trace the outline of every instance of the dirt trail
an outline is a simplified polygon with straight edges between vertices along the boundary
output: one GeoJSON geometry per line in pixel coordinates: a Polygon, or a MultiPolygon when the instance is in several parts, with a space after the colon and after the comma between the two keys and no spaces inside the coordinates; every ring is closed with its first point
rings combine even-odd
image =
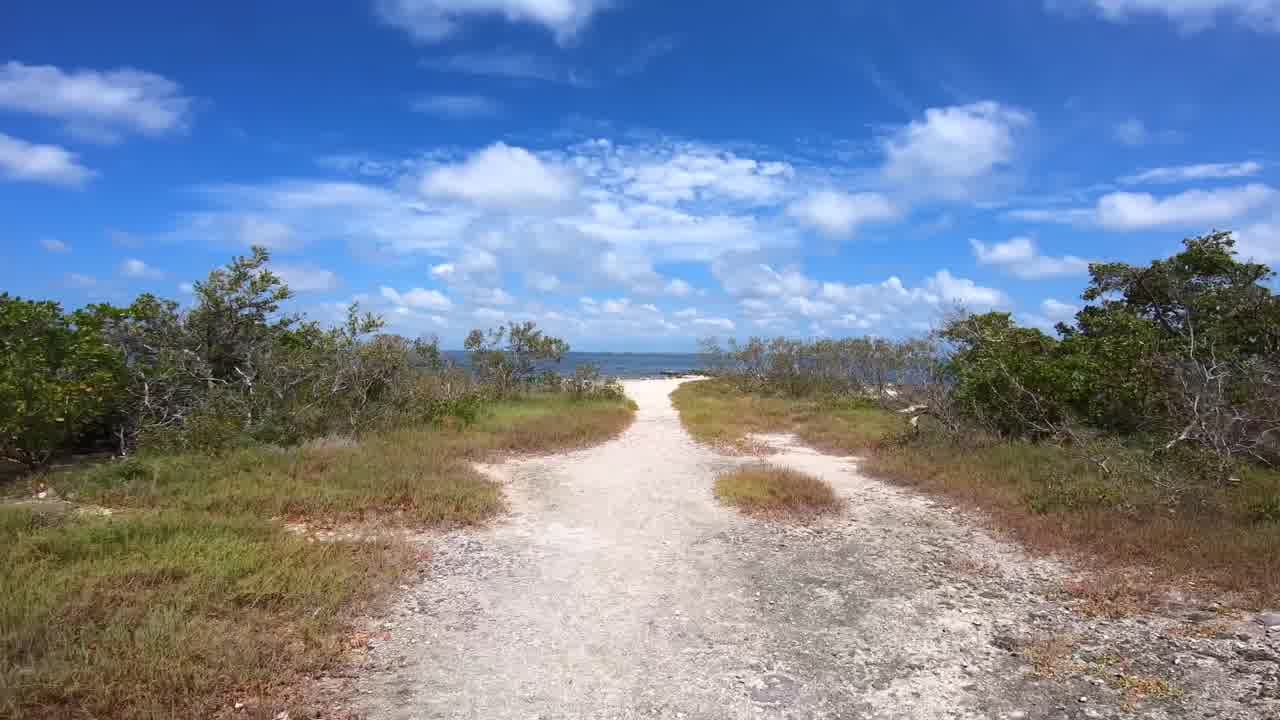
{"type": "Polygon", "coordinates": [[[716,473],[746,459],[723,456],[690,440],[668,398],[679,380],[627,382],[639,410],[634,426],[611,442],[587,450],[488,468],[505,485],[512,513],[488,528],[423,538],[433,553],[429,570],[381,622],[366,668],[345,692],[344,707],[372,718],[838,718],[1278,717],[1280,632],[1268,632],[1250,619],[1228,623],[1199,608],[1184,609],[1184,616],[1105,621],[1083,618],[1059,593],[1069,570],[998,541],[959,514],[858,473],[852,459],[818,455],[777,436],[764,439],[779,450],[771,459],[824,478],[849,502],[845,513],[812,527],[776,526],[747,519],[717,505],[710,490],[716,473]],[[1202,628],[1204,637],[1184,637],[1184,627],[1202,628]]]}

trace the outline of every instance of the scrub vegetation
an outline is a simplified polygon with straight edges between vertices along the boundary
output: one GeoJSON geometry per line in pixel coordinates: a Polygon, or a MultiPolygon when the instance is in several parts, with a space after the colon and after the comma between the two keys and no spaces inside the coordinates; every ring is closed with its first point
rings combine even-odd
{"type": "Polygon", "coordinates": [[[98,305],[67,313],[55,303],[0,296],[0,454],[22,473],[2,488],[12,501],[0,505],[0,717],[209,717],[227,713],[234,702],[276,697],[290,682],[338,664],[352,645],[351,620],[415,565],[415,553],[390,530],[462,526],[483,522],[503,508],[502,490],[475,470],[474,461],[577,447],[613,437],[630,423],[634,408],[619,386],[586,367],[569,378],[536,370],[557,362],[569,347],[527,323],[473,333],[471,371],[446,363],[434,340],[410,340],[383,333],[381,320],[351,307],[346,324],[332,329],[281,310],[292,294],[268,268],[268,253],[258,249],[199,282],[190,308],[145,294],[126,308],[98,305]],[[63,457],[98,452],[99,461],[58,468],[63,457]],[[335,539],[311,531],[332,528],[335,539]]]}
{"type": "Polygon", "coordinates": [[[672,396],[690,433],[706,442],[741,444],[749,432],[790,430],[818,447],[864,455],[863,470],[982,509],[996,523],[1037,549],[1085,553],[1108,573],[1081,593],[1116,599],[1160,582],[1217,589],[1221,600],[1252,606],[1280,603],[1280,298],[1272,289],[1276,277],[1268,267],[1236,258],[1229,233],[1187,239],[1181,253],[1140,268],[1120,263],[1094,264],[1075,322],[1059,324],[1054,335],[1019,325],[1006,312],[971,315],[958,311],[927,338],[907,341],[864,339],[805,341],[753,339],[744,344],[705,343],[716,379],[686,385],[672,396]]]}

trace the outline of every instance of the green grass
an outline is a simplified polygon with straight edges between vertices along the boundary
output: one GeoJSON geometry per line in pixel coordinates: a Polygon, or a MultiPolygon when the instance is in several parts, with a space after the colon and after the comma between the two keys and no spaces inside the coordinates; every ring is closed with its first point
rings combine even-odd
{"type": "Polygon", "coordinates": [[[830,485],[822,480],[800,472],[768,464],[758,464],[739,468],[722,474],[715,482],[714,489],[716,497],[726,504],[734,506],[748,514],[768,517],[789,518],[809,518],[822,513],[834,511],[840,505],[830,485]]]}
{"type": "Polygon", "coordinates": [[[410,429],[367,437],[357,444],[321,443],[290,449],[254,448],[217,456],[153,456],[36,479],[78,502],[112,508],[111,516],[83,513],[50,514],[0,504],[0,718],[138,718],[205,717],[225,712],[236,699],[275,708],[289,683],[341,661],[353,614],[375,599],[415,562],[407,545],[392,540],[313,542],[283,530],[279,518],[321,524],[378,520],[419,527],[445,527],[483,522],[502,508],[501,490],[474,471],[470,461],[575,447],[607,439],[625,428],[634,413],[629,401],[572,402],[561,397],[536,397],[499,405],[469,429],[410,429]]]}
{"type": "Polygon", "coordinates": [[[858,453],[875,447],[886,436],[906,428],[904,420],[871,404],[858,401],[832,402],[752,395],[743,393],[727,381],[717,379],[684,383],[671,396],[687,431],[700,441],[732,449],[747,449],[746,435],[754,433],[794,432],[804,441],[820,449],[833,452],[858,453]]]}
{"type": "Polygon", "coordinates": [[[1133,476],[1107,475],[1092,463],[1056,446],[1021,442],[968,442],[961,444],[923,440],[902,446],[886,441],[905,427],[901,418],[874,407],[748,395],[722,380],[687,383],[672,395],[685,427],[699,440],[728,447],[743,447],[748,433],[789,431],[821,450],[864,455],[863,471],[983,511],[993,524],[1036,550],[1083,555],[1099,575],[1078,588],[1081,594],[1103,605],[1153,591],[1158,584],[1192,586],[1226,592],[1218,599],[1250,606],[1280,605],[1280,472],[1254,467],[1240,472],[1240,484],[1185,495],[1178,503],[1171,503],[1167,492],[1133,476]]]}
{"type": "Polygon", "coordinates": [[[538,397],[500,404],[473,426],[465,429],[427,428],[407,429],[371,436],[351,446],[315,444],[293,448],[252,448],[229,452],[212,461],[204,455],[176,455],[138,458],[48,479],[62,496],[106,507],[140,509],[166,508],[222,514],[330,521],[354,521],[374,517],[435,526],[478,523],[501,510],[501,491],[476,471],[470,462],[504,453],[545,452],[597,442],[620,432],[630,421],[632,410],[626,403],[606,401],[573,402],[561,397],[538,397]]]}

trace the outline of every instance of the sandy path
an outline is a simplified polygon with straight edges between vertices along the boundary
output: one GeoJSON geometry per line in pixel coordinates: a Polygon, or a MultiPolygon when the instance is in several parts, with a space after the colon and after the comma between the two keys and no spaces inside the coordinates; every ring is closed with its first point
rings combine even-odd
{"type": "MultiPolygon", "coordinates": [[[[1122,653],[1125,672],[1172,672],[1183,697],[1169,701],[1139,700],[1131,709],[1143,717],[1201,717],[1202,706],[1224,717],[1268,717],[1266,688],[1275,673],[1244,674],[1229,662],[1195,654],[1197,640],[1163,639],[1173,619],[1084,620],[1054,598],[1066,571],[1052,562],[1032,560],[926,500],[858,475],[851,459],[819,455],[776,438],[776,461],[824,477],[850,502],[846,513],[812,528],[782,527],[755,522],[718,506],[710,492],[715,473],[740,461],[695,444],[683,430],[668,398],[678,380],[627,382],[640,410],[633,426],[615,441],[582,451],[490,468],[505,483],[512,513],[489,528],[431,537],[431,569],[380,625],[390,639],[377,643],[347,705],[370,718],[768,718],[1111,717],[1128,697],[1099,671],[1078,668],[1096,651],[1122,653]],[[1007,650],[1052,637],[1072,638],[1063,679],[1039,679],[1022,655],[1007,650]]],[[[1275,648],[1263,630],[1244,628],[1250,647],[1275,648]]]]}

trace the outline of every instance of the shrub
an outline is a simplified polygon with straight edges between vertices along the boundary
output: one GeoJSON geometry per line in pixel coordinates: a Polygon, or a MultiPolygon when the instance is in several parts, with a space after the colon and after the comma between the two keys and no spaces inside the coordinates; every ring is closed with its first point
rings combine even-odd
{"type": "Polygon", "coordinates": [[[105,435],[104,424],[110,419],[118,399],[122,369],[120,360],[103,338],[102,325],[107,309],[93,308],[67,315],[57,303],[30,301],[0,293],[0,455],[34,468],[45,463],[53,453],[87,435],[95,442],[105,435]]]}

